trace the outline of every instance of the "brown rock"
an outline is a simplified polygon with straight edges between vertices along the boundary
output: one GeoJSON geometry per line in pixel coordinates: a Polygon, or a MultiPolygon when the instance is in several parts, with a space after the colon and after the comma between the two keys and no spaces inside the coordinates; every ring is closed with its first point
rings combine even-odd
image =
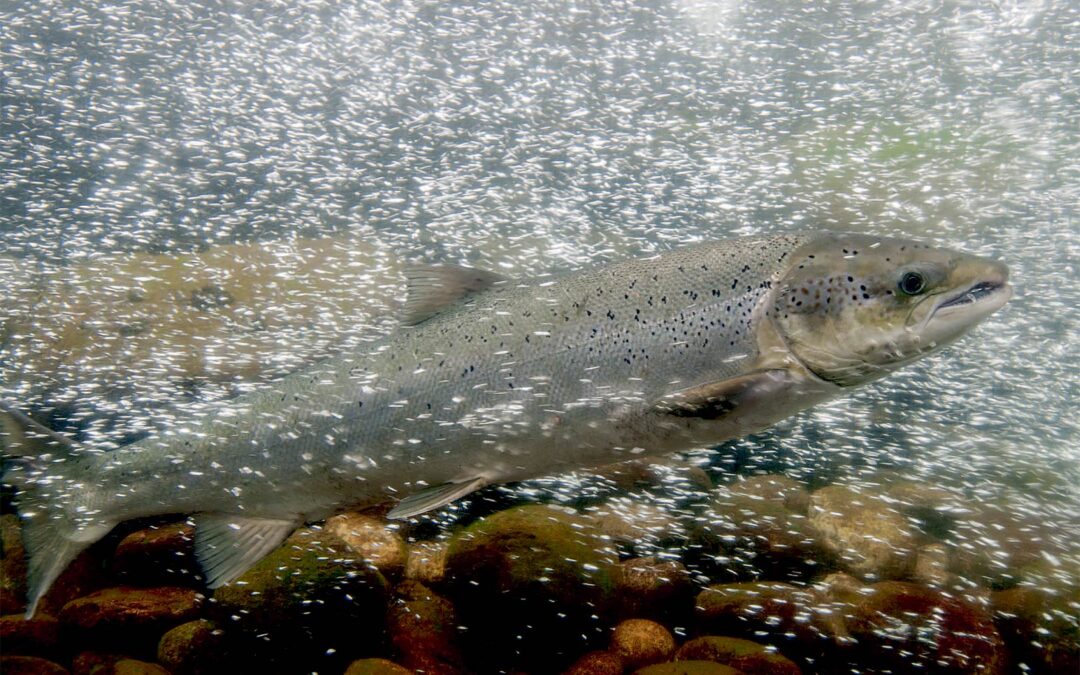
{"type": "Polygon", "coordinates": [[[729,635],[764,641],[775,646],[792,659],[817,657],[833,650],[847,638],[841,616],[836,611],[838,606],[814,590],[777,582],[752,582],[710,586],[697,596],[696,602],[698,633],[706,635],[729,635]]]}
{"type": "Polygon", "coordinates": [[[194,529],[186,523],[177,522],[136,531],[123,538],[115,550],[111,563],[114,574],[126,583],[141,585],[200,585],[199,577],[200,571],[194,555],[194,529]]]}
{"type": "Polygon", "coordinates": [[[872,587],[852,576],[845,573],[834,573],[827,576],[816,586],[822,590],[828,598],[842,604],[851,605],[858,604],[865,595],[873,592],[872,587]]]}
{"type": "Polygon", "coordinates": [[[130,587],[116,587],[102,590],[67,603],[61,612],[60,619],[64,624],[83,631],[102,629],[114,632],[137,630],[149,626],[155,629],[164,629],[195,618],[204,600],[204,596],[191,589],[175,587],[163,587],[146,589],[130,587]]]}
{"type": "Polygon", "coordinates": [[[445,575],[446,556],[450,543],[446,541],[420,541],[411,544],[405,571],[405,578],[425,584],[436,584],[442,581],[445,575]]]}
{"type": "Polygon", "coordinates": [[[1008,505],[980,503],[972,506],[967,512],[958,517],[946,542],[950,549],[950,571],[987,588],[1002,589],[1014,586],[1025,580],[1026,572],[1040,570],[1043,552],[1067,558],[1067,551],[1060,550],[1059,539],[1051,527],[1028,509],[1010,509],[1008,505]]]}
{"type": "Polygon", "coordinates": [[[268,663],[263,668],[275,671],[292,671],[300,668],[327,671],[343,670],[351,660],[372,655],[381,649],[389,591],[385,578],[373,567],[350,550],[340,538],[317,528],[299,528],[277,549],[258,562],[238,579],[215,590],[209,617],[233,639],[250,639],[249,648],[268,663]]]}
{"type": "Polygon", "coordinates": [[[219,662],[222,653],[223,633],[211,622],[203,618],[179,625],[166,632],[158,643],[156,659],[174,675],[201,675],[220,671],[219,662]]]}
{"type": "Polygon", "coordinates": [[[947,547],[940,543],[925,545],[919,548],[912,576],[913,580],[928,586],[943,588],[950,584],[952,577],[948,572],[949,554],[947,547]]]}
{"type": "Polygon", "coordinates": [[[4,654],[0,656],[0,673],[7,675],[68,675],[69,671],[57,663],[42,658],[27,656],[16,656],[4,654]]]}
{"type": "Polygon", "coordinates": [[[612,596],[612,569],[617,557],[590,520],[563,509],[547,506],[521,506],[498,512],[459,531],[452,539],[447,557],[446,580],[442,585],[460,613],[470,642],[476,641],[474,653],[484,653],[488,663],[503,667],[516,663],[537,669],[559,670],[603,635],[604,623],[598,618],[611,612],[612,596]]]}
{"type": "Polygon", "coordinates": [[[18,517],[12,514],[0,515],[0,615],[22,613],[25,609],[27,568],[18,517]]]}
{"type": "Polygon", "coordinates": [[[737,638],[718,636],[704,636],[687,642],[675,653],[674,661],[698,660],[712,661],[729,666],[749,675],[800,675],[801,671],[794,662],[779,654],[768,650],[763,644],[737,638]]]}
{"type": "Polygon", "coordinates": [[[741,671],[728,666],[709,661],[693,661],[689,660],[680,662],[656,664],[634,671],[634,675],[742,675],[741,671]]]}
{"type": "Polygon", "coordinates": [[[158,664],[132,659],[120,655],[83,652],[73,660],[73,675],[170,675],[168,671],[158,664]]]}
{"type": "Polygon", "coordinates": [[[624,497],[619,497],[610,500],[589,510],[587,515],[593,519],[601,533],[609,538],[612,542],[629,550],[648,550],[655,547],[685,540],[687,531],[675,516],[658,506],[624,497]]]}
{"type": "Polygon", "coordinates": [[[598,650],[586,653],[577,660],[565,671],[562,675],[622,675],[625,668],[621,657],[611,652],[598,650]]]}
{"type": "Polygon", "coordinates": [[[615,566],[612,577],[617,608],[614,614],[621,619],[637,617],[666,621],[679,621],[691,614],[693,610],[694,585],[687,569],[679,561],[660,561],[650,557],[626,560],[615,566]]]}
{"type": "Polygon", "coordinates": [[[808,512],[809,524],[822,545],[839,557],[844,568],[851,573],[868,580],[900,578],[909,574],[914,564],[918,535],[904,515],[879,497],[856,492],[846,487],[833,485],[812,493],[808,512]]]}
{"type": "Polygon", "coordinates": [[[406,668],[431,675],[453,675],[466,672],[463,656],[456,643],[458,622],[453,605],[418,582],[405,581],[396,588],[397,598],[388,610],[387,627],[399,663],[406,668]]]}
{"type": "Polygon", "coordinates": [[[794,479],[782,474],[768,474],[748,477],[727,486],[731,493],[752,497],[757,497],[782,506],[797,514],[806,515],[809,504],[810,495],[805,486],[794,479]]]}
{"type": "Polygon", "coordinates": [[[674,653],[676,645],[673,635],[662,625],[646,619],[629,619],[618,624],[611,635],[609,650],[621,657],[627,669],[636,669],[649,665],[665,661],[674,653]]]}
{"type": "Polygon", "coordinates": [[[855,663],[869,663],[879,670],[893,672],[977,673],[999,673],[1004,671],[1005,659],[1004,646],[989,614],[986,610],[930,588],[908,582],[886,581],[872,585],[873,592],[864,596],[852,609],[846,623],[850,634],[857,642],[855,663]]]}
{"type": "Polygon", "coordinates": [[[37,604],[36,612],[56,616],[61,616],[63,607],[73,600],[86,596],[109,585],[110,581],[104,573],[106,566],[102,558],[102,548],[95,546],[80,553],[72,563],[68,565],[37,604]]]}
{"type": "Polygon", "coordinates": [[[414,671],[382,658],[372,658],[353,661],[346,670],[344,675],[413,675],[414,671]]]}
{"type": "Polygon", "coordinates": [[[1075,588],[1063,591],[1054,592],[1039,588],[1020,587],[992,593],[991,600],[997,625],[1010,651],[1014,667],[1023,664],[1027,672],[1051,674],[1062,673],[1080,673],[1080,591],[1075,588]]]}
{"type": "Polygon", "coordinates": [[[20,614],[0,617],[0,643],[5,654],[14,654],[56,656],[57,647],[59,642],[59,623],[55,618],[38,613],[34,618],[27,620],[20,614]]]}
{"type": "Polygon", "coordinates": [[[354,512],[348,512],[334,516],[326,521],[324,530],[342,539],[351,550],[373,565],[390,580],[398,579],[403,575],[409,553],[408,547],[400,536],[387,526],[385,522],[367,515],[354,512]]]}
{"type": "Polygon", "coordinates": [[[725,570],[740,577],[802,579],[811,577],[832,566],[834,555],[819,542],[806,517],[787,508],[780,498],[737,493],[724,488],[717,488],[704,517],[698,521],[697,540],[709,550],[722,550],[729,561],[725,570]]]}

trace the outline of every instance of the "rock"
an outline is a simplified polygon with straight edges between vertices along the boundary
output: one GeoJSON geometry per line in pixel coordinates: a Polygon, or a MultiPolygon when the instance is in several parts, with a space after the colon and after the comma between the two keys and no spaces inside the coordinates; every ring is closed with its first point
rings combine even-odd
{"type": "Polygon", "coordinates": [[[5,654],[0,656],[0,671],[5,675],[68,675],[69,671],[60,665],[43,658],[28,656],[16,656],[5,654]]]}
{"type": "Polygon", "coordinates": [[[205,598],[194,590],[176,587],[145,588],[115,587],[101,590],[67,603],[60,612],[59,619],[66,629],[78,631],[80,641],[101,648],[119,647],[124,653],[141,654],[154,654],[161,635],[170,628],[196,618],[205,598]]]}
{"type": "Polygon", "coordinates": [[[907,582],[885,581],[872,585],[872,593],[864,595],[850,610],[846,625],[850,634],[856,641],[853,665],[871,664],[877,672],[992,673],[1004,673],[1005,659],[1004,645],[988,611],[931,588],[907,582]]]}
{"type": "Polygon", "coordinates": [[[809,524],[821,544],[840,558],[842,566],[850,573],[868,580],[902,578],[909,574],[914,565],[918,534],[903,515],[881,498],[856,492],[846,487],[833,485],[812,493],[809,511],[809,524]]]}
{"type": "Polygon", "coordinates": [[[0,515],[0,615],[15,614],[25,611],[26,594],[27,590],[26,581],[27,569],[21,534],[21,530],[18,517],[12,514],[0,515]]]}
{"type": "Polygon", "coordinates": [[[445,575],[446,555],[449,548],[449,541],[421,541],[411,544],[406,564],[405,579],[427,584],[436,584],[442,581],[445,575]]]}
{"type": "Polygon", "coordinates": [[[83,652],[74,659],[73,666],[73,675],[170,675],[168,671],[159,665],[152,663],[133,659],[118,655],[89,652],[83,652]]]}
{"type": "Polygon", "coordinates": [[[733,637],[713,636],[704,636],[686,642],[674,655],[674,661],[698,660],[711,661],[730,666],[748,675],[801,675],[801,670],[794,662],[779,654],[768,650],[765,646],[758,643],[733,637]]]}
{"type": "Polygon", "coordinates": [[[58,647],[60,624],[54,617],[37,613],[34,618],[27,620],[20,614],[0,617],[0,640],[4,653],[12,654],[56,656],[58,647]]]}
{"type": "Polygon", "coordinates": [[[653,504],[624,497],[617,497],[589,509],[587,515],[593,519],[599,531],[617,545],[628,551],[650,551],[669,545],[677,544],[686,540],[686,530],[676,517],[669,512],[653,504]]]}
{"type": "Polygon", "coordinates": [[[833,573],[825,577],[816,585],[828,598],[841,604],[850,605],[858,604],[865,595],[873,592],[871,587],[853,576],[843,573],[833,573]]]}
{"type": "Polygon", "coordinates": [[[943,544],[938,543],[921,546],[918,550],[915,564],[911,579],[928,586],[941,588],[948,587],[953,577],[948,573],[949,559],[949,553],[947,547],[943,544]]]}
{"type": "Polygon", "coordinates": [[[498,512],[467,527],[455,535],[448,550],[444,588],[457,607],[467,630],[468,640],[476,643],[470,652],[483,655],[485,663],[505,666],[509,662],[522,663],[538,670],[559,670],[574,656],[603,636],[603,617],[611,612],[612,569],[617,557],[590,520],[566,510],[548,506],[522,506],[498,512]]]}
{"type": "Polygon", "coordinates": [[[710,661],[698,661],[689,660],[671,663],[656,664],[634,671],[634,675],[742,675],[741,671],[710,661]]]}
{"type": "Polygon", "coordinates": [[[646,619],[629,619],[620,623],[615,627],[610,639],[609,650],[622,658],[626,669],[636,669],[649,665],[665,661],[674,653],[676,645],[673,635],[662,625],[646,619]]]}
{"type": "Polygon", "coordinates": [[[63,608],[70,602],[111,585],[111,581],[104,572],[107,567],[103,557],[103,547],[93,546],[78,555],[72,563],[68,565],[37,604],[36,612],[53,616],[60,616],[63,608]]]}
{"type": "Polygon", "coordinates": [[[695,589],[689,571],[678,561],[659,561],[654,557],[630,559],[619,563],[613,568],[612,578],[615,602],[614,615],[620,619],[637,617],[672,623],[680,623],[692,614],[695,589]]]}
{"type": "Polygon", "coordinates": [[[1062,553],[1054,543],[1057,537],[1050,527],[1027,509],[1010,509],[1006,504],[973,504],[968,512],[957,518],[954,528],[946,542],[950,550],[950,572],[985,587],[999,590],[1015,586],[1025,579],[1025,571],[1041,569],[1043,552],[1058,555],[1062,553]]]}
{"type": "Polygon", "coordinates": [[[727,486],[730,493],[759,498],[780,505],[797,514],[806,515],[809,505],[810,496],[805,486],[794,479],[782,474],[768,474],[755,476],[745,477],[738,481],[727,486]]]}
{"type": "Polygon", "coordinates": [[[139,530],[124,537],[117,546],[111,561],[113,572],[117,578],[129,584],[144,585],[183,585],[200,586],[200,570],[194,555],[194,528],[182,521],[139,530]]]}
{"type": "Polygon", "coordinates": [[[622,658],[616,654],[606,651],[599,650],[586,653],[576,660],[568,669],[564,671],[563,675],[622,675],[625,669],[622,658]]]}
{"type": "Polygon", "coordinates": [[[341,538],[352,551],[373,565],[389,580],[397,580],[403,576],[409,554],[409,550],[403,539],[383,521],[369,516],[354,512],[346,512],[332,517],[326,521],[323,530],[341,538]]]}
{"type": "Polygon", "coordinates": [[[695,539],[708,551],[722,551],[725,555],[724,572],[739,578],[757,579],[761,577],[797,580],[807,579],[835,565],[834,554],[819,542],[806,517],[787,508],[780,498],[738,493],[718,487],[703,517],[698,519],[695,539]]]}
{"type": "Polygon", "coordinates": [[[413,675],[414,671],[382,658],[371,658],[353,661],[345,671],[344,675],[413,675]]]}
{"type": "Polygon", "coordinates": [[[751,582],[711,586],[702,591],[696,598],[696,621],[698,635],[730,635],[767,643],[774,646],[783,654],[794,660],[817,658],[835,649],[848,638],[837,605],[815,590],[778,582],[751,582]]]}
{"type": "Polygon", "coordinates": [[[317,528],[299,528],[278,548],[265,557],[235,581],[214,591],[211,617],[217,625],[231,635],[238,632],[254,640],[251,649],[269,662],[263,667],[273,670],[290,670],[297,667],[322,671],[343,670],[350,660],[371,655],[381,647],[389,590],[386,580],[379,572],[350,550],[341,539],[317,528]]]}
{"type": "Polygon", "coordinates": [[[157,661],[163,665],[174,675],[201,675],[220,671],[219,662],[222,656],[223,634],[212,622],[204,619],[197,619],[180,625],[166,632],[158,643],[157,652],[157,661]]]}
{"type": "Polygon", "coordinates": [[[457,616],[453,605],[418,582],[405,581],[395,589],[397,597],[388,611],[387,628],[398,662],[407,669],[432,675],[453,675],[466,672],[464,658],[456,643],[458,628],[457,616]]]}
{"type": "Polygon", "coordinates": [[[1010,651],[1015,671],[1022,663],[1024,672],[1052,674],[1061,673],[1080,673],[1080,591],[1075,588],[1061,592],[1052,592],[1041,588],[1019,587],[992,593],[991,600],[997,626],[1010,651]]]}

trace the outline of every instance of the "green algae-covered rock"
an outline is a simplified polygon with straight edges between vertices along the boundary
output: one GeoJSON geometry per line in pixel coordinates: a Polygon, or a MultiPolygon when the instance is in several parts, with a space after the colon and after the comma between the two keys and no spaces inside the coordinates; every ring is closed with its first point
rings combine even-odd
{"type": "Polygon", "coordinates": [[[821,545],[838,556],[843,567],[852,574],[870,581],[903,578],[911,572],[915,564],[918,535],[905,515],[884,499],[872,494],[862,494],[844,486],[832,485],[821,489],[811,494],[808,523],[821,545]]]}
{"type": "Polygon", "coordinates": [[[352,662],[345,671],[345,675],[412,675],[413,671],[388,660],[380,658],[371,658],[369,659],[363,659],[352,662]]]}
{"type": "Polygon", "coordinates": [[[370,655],[382,646],[384,621],[389,593],[388,584],[382,575],[351,551],[341,539],[315,528],[301,528],[282,545],[233,582],[217,589],[213,596],[213,618],[229,637],[239,633],[258,640],[258,646],[252,648],[271,661],[274,668],[285,669],[290,662],[305,662],[308,669],[329,670],[343,669],[351,658],[370,655]]]}
{"type": "Polygon", "coordinates": [[[6,675],[68,675],[69,671],[58,664],[43,658],[26,656],[5,655],[0,655],[0,671],[6,675]]]}
{"type": "Polygon", "coordinates": [[[174,675],[200,675],[204,673],[217,672],[223,640],[223,634],[211,621],[200,619],[182,624],[166,632],[158,643],[157,660],[167,668],[174,675]]]}
{"type": "Polygon", "coordinates": [[[737,669],[749,675],[800,675],[801,671],[795,663],[780,654],[768,651],[764,645],[744,639],[722,636],[704,636],[686,642],[674,655],[674,661],[700,660],[717,662],[737,669]]]}
{"type": "Polygon", "coordinates": [[[447,555],[444,589],[457,606],[471,642],[476,643],[471,651],[487,663],[516,663],[544,669],[564,667],[571,657],[603,637],[604,618],[609,612],[612,599],[612,567],[616,561],[613,551],[590,520],[569,511],[547,506],[524,506],[502,511],[469,526],[453,537],[447,555]]]}

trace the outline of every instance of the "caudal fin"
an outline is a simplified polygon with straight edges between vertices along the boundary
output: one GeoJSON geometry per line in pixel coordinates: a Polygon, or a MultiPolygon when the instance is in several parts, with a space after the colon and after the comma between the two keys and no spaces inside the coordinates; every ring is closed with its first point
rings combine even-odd
{"type": "Polygon", "coordinates": [[[77,446],[69,439],[44,427],[0,399],[0,435],[6,468],[3,475],[3,483],[17,487],[16,501],[22,526],[23,544],[28,560],[28,593],[26,617],[32,616],[40,600],[64,569],[86,548],[109,532],[115,524],[88,517],[74,518],[75,506],[85,500],[80,494],[89,487],[73,478],[87,471],[83,465],[90,457],[80,457],[77,446]]]}

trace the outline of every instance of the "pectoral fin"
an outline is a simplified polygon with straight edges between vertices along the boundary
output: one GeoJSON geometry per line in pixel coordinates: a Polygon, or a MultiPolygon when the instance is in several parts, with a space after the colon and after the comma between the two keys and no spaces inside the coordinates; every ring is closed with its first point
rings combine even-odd
{"type": "Polygon", "coordinates": [[[485,483],[484,479],[479,477],[468,481],[453,483],[447,483],[427,488],[405,498],[394,507],[388,514],[388,519],[405,519],[438,508],[456,500],[482,487],[485,483]]]}
{"type": "Polygon", "coordinates": [[[276,548],[302,522],[302,518],[288,519],[270,519],[246,517],[230,514],[204,513],[195,515],[195,548],[196,556],[203,570],[208,588],[216,588],[236,579],[262,558],[276,548]]]}
{"type": "Polygon", "coordinates": [[[794,382],[793,377],[789,371],[781,369],[771,369],[755,371],[729,379],[709,383],[677,392],[665,398],[657,407],[663,413],[679,417],[692,417],[710,420],[718,419],[729,414],[752,401],[760,402],[788,387],[794,382]]]}

